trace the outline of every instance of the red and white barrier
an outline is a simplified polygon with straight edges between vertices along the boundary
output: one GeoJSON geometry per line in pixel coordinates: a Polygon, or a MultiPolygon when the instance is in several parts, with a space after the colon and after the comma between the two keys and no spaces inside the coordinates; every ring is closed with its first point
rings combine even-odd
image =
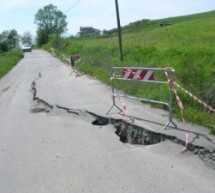
{"type": "MultiPolygon", "coordinates": [[[[115,88],[115,81],[119,80],[120,81],[124,80],[127,81],[138,81],[141,83],[165,84],[168,85],[168,82],[165,78],[165,77],[162,76],[164,72],[168,72],[170,74],[173,72],[172,69],[156,68],[151,68],[131,67],[112,67],[111,73],[112,89],[112,97],[113,103],[109,110],[108,110],[107,114],[115,107],[121,111],[121,112],[125,109],[120,108],[116,103],[115,98],[119,96],[124,98],[128,98],[134,100],[139,100],[142,102],[152,103],[161,104],[167,106],[169,110],[168,122],[165,124],[164,129],[170,125],[172,123],[173,126],[177,127],[177,125],[173,122],[172,118],[172,114],[173,106],[172,108],[173,102],[172,91],[169,97],[169,102],[154,100],[148,98],[134,97],[128,95],[122,94],[116,94],[116,92],[118,92],[115,88]],[[159,75],[155,78],[155,73],[159,75]]],[[[170,89],[171,89],[170,85],[169,88],[170,89]]]]}
{"type": "MultiPolygon", "coordinates": [[[[120,97],[135,99],[152,103],[155,103],[167,105],[169,108],[169,117],[168,121],[165,126],[164,129],[171,123],[176,127],[178,126],[173,122],[172,118],[173,106],[173,96],[174,94],[181,113],[181,118],[182,122],[186,124],[184,117],[184,106],[178,95],[176,88],[177,87],[179,88],[200,104],[201,104],[210,111],[215,112],[215,109],[204,102],[185,89],[175,82],[172,78],[172,74],[175,70],[171,68],[141,68],[129,67],[131,68],[123,67],[112,67],[111,75],[112,87],[112,95],[113,103],[111,107],[108,111],[107,114],[110,112],[113,107],[115,107],[120,110],[121,113],[122,111],[122,122],[121,133],[125,128],[125,119],[126,105],[125,103],[120,97]],[[131,81],[136,80],[142,82],[150,83],[154,83],[161,84],[166,83],[170,86],[169,87],[172,92],[170,94],[169,103],[142,98],[138,98],[124,95],[115,94],[115,90],[114,83],[115,80],[126,80],[131,81]],[[165,73],[166,77],[165,81],[161,80],[155,80],[154,70],[155,71],[165,73]],[[118,97],[122,104],[122,108],[118,107],[115,101],[115,97],[118,97]]],[[[185,147],[180,151],[182,152],[186,151],[188,147],[189,143],[189,130],[190,129],[186,128],[185,137],[185,147]]],[[[160,76],[156,76],[156,79],[160,78],[160,76]]]]}
{"type": "Polygon", "coordinates": [[[134,80],[147,81],[154,80],[154,74],[153,70],[147,70],[137,69],[125,68],[122,70],[123,76],[123,78],[126,79],[134,80]]]}

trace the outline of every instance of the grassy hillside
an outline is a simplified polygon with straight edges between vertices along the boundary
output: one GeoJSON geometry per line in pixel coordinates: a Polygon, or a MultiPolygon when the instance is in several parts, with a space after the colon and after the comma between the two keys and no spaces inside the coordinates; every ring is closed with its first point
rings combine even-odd
{"type": "Polygon", "coordinates": [[[21,49],[14,49],[8,52],[2,53],[0,55],[0,78],[1,78],[11,70],[23,56],[23,53],[21,49]]]}
{"type": "MultiPolygon", "coordinates": [[[[118,37],[113,31],[107,35],[102,37],[98,37],[81,39],[71,39],[63,40],[58,52],[63,52],[68,55],[79,54],[82,56],[82,62],[76,65],[78,68],[108,84],[110,81],[110,71],[112,66],[128,66],[151,67],[171,67],[175,69],[175,81],[203,100],[207,103],[215,108],[215,19],[215,11],[211,12],[181,17],[170,18],[152,21],[148,20],[144,20],[134,27],[128,27],[136,25],[129,25],[124,27],[122,36],[123,44],[124,60],[121,64],[119,60],[118,37]],[[160,23],[164,21],[172,25],[160,27],[160,23]]],[[[215,114],[208,111],[191,99],[185,94],[179,90],[179,95],[186,108],[185,111],[185,120],[204,125],[210,128],[213,133],[215,133],[215,114]]],[[[150,88],[144,84],[138,84],[132,85],[127,83],[120,82],[117,86],[132,95],[143,97],[149,97],[158,100],[166,100],[168,95],[168,89],[163,86],[150,86],[150,88]]],[[[44,47],[47,49],[54,45],[54,39],[44,47]]],[[[175,106],[175,116],[179,118],[179,111],[176,103],[175,106]]]]}

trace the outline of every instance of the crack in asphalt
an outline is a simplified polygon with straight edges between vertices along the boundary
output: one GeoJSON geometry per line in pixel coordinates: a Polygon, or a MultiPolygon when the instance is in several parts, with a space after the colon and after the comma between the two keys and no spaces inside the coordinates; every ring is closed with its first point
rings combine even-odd
{"type": "Polygon", "coordinates": [[[49,112],[53,109],[53,105],[51,105],[42,99],[41,99],[38,97],[37,96],[36,82],[34,81],[32,82],[32,86],[31,90],[33,95],[33,103],[31,109],[31,111],[35,113],[42,112],[49,112]]]}
{"type": "Polygon", "coordinates": [[[66,112],[71,114],[72,112],[72,114],[81,115],[79,113],[72,109],[71,109],[57,105],[55,106],[60,109],[68,111],[66,112]]]}
{"type": "Polygon", "coordinates": [[[41,73],[39,73],[37,78],[32,82],[31,87],[31,91],[33,95],[33,102],[31,110],[33,113],[44,112],[49,112],[53,109],[53,105],[51,105],[42,99],[40,99],[37,95],[36,81],[42,77],[41,73]]]}
{"type": "MultiPolygon", "coordinates": [[[[112,125],[116,129],[115,133],[119,136],[121,142],[126,143],[137,145],[151,145],[160,143],[167,140],[180,145],[185,146],[185,141],[173,136],[148,130],[142,127],[136,125],[132,123],[129,123],[121,119],[118,119],[103,117],[91,112],[87,111],[80,110],[67,108],[56,104],[55,107],[58,109],[66,111],[66,113],[73,114],[83,118],[85,116],[80,115],[87,114],[94,118],[91,124],[100,127],[108,125],[112,125]]],[[[194,141],[188,143],[187,150],[198,156],[206,165],[214,169],[215,169],[215,149],[208,149],[202,146],[192,144],[197,137],[192,140],[194,141]]],[[[49,104],[48,102],[42,99],[37,96],[36,80],[37,80],[43,76],[39,73],[39,77],[32,82],[31,90],[33,95],[33,104],[31,110],[32,113],[38,113],[42,112],[49,113],[54,109],[54,105],[49,104]]]]}
{"type": "Polygon", "coordinates": [[[10,86],[5,87],[4,89],[0,90],[0,98],[9,88],[10,90],[10,86]]]}

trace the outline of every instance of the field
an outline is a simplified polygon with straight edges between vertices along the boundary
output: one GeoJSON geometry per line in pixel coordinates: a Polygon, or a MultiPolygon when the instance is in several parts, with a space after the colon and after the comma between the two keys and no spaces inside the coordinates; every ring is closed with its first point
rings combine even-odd
{"type": "MultiPolygon", "coordinates": [[[[215,41],[215,11],[205,13],[180,17],[161,19],[163,20],[142,20],[136,23],[131,24],[122,28],[123,54],[124,59],[121,63],[119,57],[118,39],[116,31],[100,37],[78,38],[62,39],[60,44],[56,50],[59,55],[64,53],[68,56],[76,54],[80,54],[82,58],[82,62],[77,64],[76,68],[85,72],[102,81],[107,84],[110,84],[110,75],[111,67],[115,66],[156,67],[170,67],[175,69],[174,77],[175,81],[214,108],[215,108],[215,49],[214,45],[215,41]],[[161,23],[167,23],[168,25],[161,27],[161,23]]],[[[211,133],[215,133],[215,113],[209,111],[196,102],[178,88],[178,93],[185,107],[184,114],[185,120],[191,122],[206,126],[211,129],[211,133]]],[[[135,85],[127,82],[119,82],[116,86],[127,93],[135,96],[165,101],[168,97],[168,89],[164,86],[151,86],[135,83],[135,85]]],[[[43,47],[48,50],[52,47],[55,47],[55,41],[53,37],[48,44],[43,47]]],[[[175,117],[180,118],[180,113],[176,101],[174,107],[174,111],[175,117]]]]}

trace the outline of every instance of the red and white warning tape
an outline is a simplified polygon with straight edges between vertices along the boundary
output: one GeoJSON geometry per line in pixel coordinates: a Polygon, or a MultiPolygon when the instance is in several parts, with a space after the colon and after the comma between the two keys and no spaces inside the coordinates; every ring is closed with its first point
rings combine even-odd
{"type": "Polygon", "coordinates": [[[182,109],[183,111],[184,107],[177,93],[175,86],[174,81],[171,80],[167,72],[165,72],[165,74],[169,83],[174,94],[175,94],[176,100],[181,110],[182,109]]]}
{"type": "MultiPolygon", "coordinates": [[[[165,72],[165,74],[172,90],[175,96],[177,102],[180,108],[182,122],[185,123],[184,115],[183,114],[184,106],[179,97],[176,90],[175,83],[173,80],[171,80],[167,72],[165,72]]],[[[188,145],[189,141],[189,138],[188,129],[186,129],[185,136],[185,147],[181,150],[181,154],[182,153],[187,150],[188,145]]]]}
{"type": "Polygon", "coordinates": [[[215,112],[215,109],[213,108],[209,105],[208,105],[200,99],[195,96],[190,92],[185,89],[175,82],[172,83],[175,85],[187,94],[196,101],[200,104],[202,105],[207,109],[213,112],[215,112]]]}
{"type": "Polygon", "coordinates": [[[185,133],[185,146],[181,151],[181,153],[185,152],[187,149],[189,141],[189,138],[188,129],[185,133]]]}
{"type": "MultiPolygon", "coordinates": [[[[183,111],[184,107],[178,95],[176,90],[176,86],[191,97],[192,98],[200,104],[204,106],[204,107],[212,112],[215,112],[215,109],[209,105],[204,102],[200,99],[195,96],[190,92],[188,91],[178,84],[170,79],[170,77],[169,77],[167,72],[165,72],[166,75],[169,83],[173,92],[174,92],[176,99],[181,111],[181,118],[184,123],[185,123],[184,117],[183,115],[183,111]]],[[[180,152],[184,152],[187,148],[189,141],[189,137],[188,130],[186,130],[185,135],[185,144],[186,142],[184,149],[180,152]]]]}
{"type": "Polygon", "coordinates": [[[120,96],[117,96],[121,103],[123,108],[122,115],[122,125],[121,130],[119,134],[120,136],[122,133],[125,129],[125,124],[126,110],[126,105],[125,101],[120,98],[120,96]]]}

